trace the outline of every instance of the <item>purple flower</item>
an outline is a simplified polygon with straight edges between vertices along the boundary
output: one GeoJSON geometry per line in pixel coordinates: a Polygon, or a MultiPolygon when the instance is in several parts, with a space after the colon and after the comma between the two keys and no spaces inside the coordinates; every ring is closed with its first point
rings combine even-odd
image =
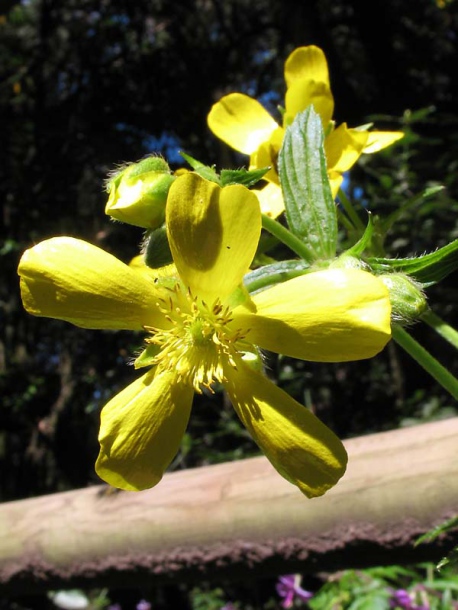
{"type": "Polygon", "coordinates": [[[392,591],[392,596],[390,602],[390,608],[400,608],[403,610],[430,610],[429,605],[417,605],[414,601],[414,596],[407,591],[402,589],[392,591]]]}
{"type": "Polygon", "coordinates": [[[141,600],[138,604],[137,603],[136,610],[151,610],[151,604],[145,600],[141,600]]]}
{"type": "Polygon", "coordinates": [[[301,579],[300,575],[296,575],[292,574],[292,575],[281,576],[276,586],[276,589],[279,596],[283,598],[281,604],[283,608],[287,609],[292,607],[296,598],[305,602],[310,600],[313,594],[305,590],[300,587],[301,579]]]}

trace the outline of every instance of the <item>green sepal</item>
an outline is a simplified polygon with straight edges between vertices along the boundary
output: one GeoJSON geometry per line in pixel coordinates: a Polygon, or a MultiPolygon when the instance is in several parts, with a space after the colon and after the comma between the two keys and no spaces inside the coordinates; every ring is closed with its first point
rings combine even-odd
{"type": "Polygon", "coordinates": [[[425,286],[435,284],[443,279],[458,268],[458,239],[439,249],[434,252],[413,258],[400,258],[396,259],[380,258],[368,258],[367,262],[377,274],[389,272],[393,271],[402,272],[414,278],[425,286]]]}
{"type": "Polygon", "coordinates": [[[358,257],[362,255],[364,251],[370,248],[372,243],[372,239],[374,234],[374,224],[372,215],[369,211],[368,216],[368,222],[363,234],[359,240],[350,248],[346,250],[345,254],[352,256],[358,257]]]}
{"type": "Polygon", "coordinates": [[[231,184],[240,184],[249,187],[253,186],[263,178],[265,174],[269,171],[269,167],[252,170],[247,170],[243,168],[238,170],[226,169],[221,170],[220,176],[221,186],[227,186],[231,184]]]}
{"type": "Polygon", "coordinates": [[[187,154],[181,151],[180,150],[180,155],[184,158],[197,174],[204,178],[221,186],[221,182],[219,177],[214,168],[206,165],[187,154]]]}
{"type": "Polygon", "coordinates": [[[163,226],[150,232],[146,237],[144,249],[144,261],[147,266],[154,269],[162,267],[173,262],[173,259],[168,240],[166,228],[163,226]]]}
{"type": "Polygon", "coordinates": [[[303,274],[311,267],[305,260],[288,260],[277,262],[263,266],[251,271],[244,276],[244,284],[249,292],[253,293],[270,286],[274,284],[278,284],[303,274]]]}
{"type": "Polygon", "coordinates": [[[149,344],[142,352],[137,358],[134,362],[134,368],[137,369],[153,365],[156,357],[160,352],[161,350],[160,346],[153,344],[149,344]]]}
{"type": "Polygon", "coordinates": [[[170,173],[170,168],[166,161],[162,157],[158,156],[149,156],[143,159],[142,159],[133,165],[128,174],[129,179],[142,175],[149,172],[170,173]]]}
{"type": "Polygon", "coordinates": [[[424,293],[422,284],[403,273],[391,273],[378,276],[388,289],[391,305],[391,320],[404,326],[408,325],[418,320],[427,309],[427,301],[424,293]]]}
{"type": "Polygon", "coordinates": [[[279,153],[278,166],[285,207],[287,222],[292,233],[301,239],[311,252],[312,260],[331,259],[335,257],[337,245],[337,214],[329,183],[324,146],[324,137],[321,119],[311,104],[305,111],[298,114],[292,123],[286,130],[282,148],[279,153]]]}

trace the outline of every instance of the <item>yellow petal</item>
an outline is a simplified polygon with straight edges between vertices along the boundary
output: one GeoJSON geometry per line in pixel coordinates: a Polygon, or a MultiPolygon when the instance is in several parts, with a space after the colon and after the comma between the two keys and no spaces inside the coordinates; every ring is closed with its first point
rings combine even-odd
{"type": "Polygon", "coordinates": [[[285,355],[306,360],[321,362],[349,361],[370,358],[382,350],[391,337],[390,317],[391,309],[389,294],[382,281],[367,272],[355,269],[328,269],[298,277],[251,296],[258,312],[250,313],[241,306],[234,310],[234,325],[250,329],[247,339],[262,348],[285,355]]]}
{"type": "Polygon", "coordinates": [[[42,242],[30,249],[26,250],[21,259],[18,269],[20,278],[22,300],[26,310],[33,315],[48,317],[64,320],[85,328],[139,330],[145,325],[160,326],[163,316],[155,306],[156,296],[154,284],[149,280],[120,261],[110,254],[84,241],[68,237],[57,237],[42,242]]]}
{"type": "Polygon", "coordinates": [[[284,122],[286,126],[293,121],[296,114],[305,110],[311,103],[316,111],[320,116],[325,129],[332,118],[334,107],[334,100],[330,88],[326,83],[309,80],[299,80],[292,83],[287,90],[285,98],[285,106],[286,110],[284,122]]]}
{"type": "Polygon", "coordinates": [[[287,86],[285,102],[286,110],[284,124],[287,125],[291,123],[296,114],[306,109],[312,103],[315,110],[321,117],[325,129],[333,116],[334,102],[330,86],[329,73],[326,58],[322,50],[314,45],[304,47],[299,47],[290,54],[285,63],[285,79],[287,86]]]}
{"type": "Polygon", "coordinates": [[[262,105],[256,100],[240,93],[232,93],[221,98],[212,108],[207,119],[209,127],[214,134],[234,149],[246,154],[252,154],[265,141],[269,139],[272,133],[279,126],[276,122],[262,105]]]}
{"type": "Polygon", "coordinates": [[[170,190],[166,212],[166,219],[170,245],[175,264],[183,281],[191,290],[192,294],[211,304],[218,298],[222,301],[232,293],[242,281],[243,275],[247,272],[256,251],[261,231],[261,217],[259,203],[255,195],[242,185],[233,185],[223,188],[202,178],[196,174],[191,173],[177,178],[170,190]]]}
{"type": "Polygon", "coordinates": [[[286,84],[289,89],[292,83],[298,80],[312,80],[318,82],[322,82],[330,86],[329,74],[327,62],[325,55],[321,49],[313,45],[304,47],[300,47],[296,49],[290,54],[285,63],[284,71],[286,84]]]}
{"type": "Polygon", "coordinates": [[[188,422],[192,403],[193,389],[187,385],[177,383],[174,372],[157,373],[153,370],[139,378],[112,399],[102,410],[99,440],[101,446],[96,465],[97,474],[108,483],[121,489],[138,491],[152,487],[160,481],[165,471],[177,453],[188,422]]]}
{"type": "Polygon", "coordinates": [[[279,152],[283,143],[285,130],[281,127],[277,127],[268,140],[262,143],[259,147],[250,157],[250,170],[270,167],[269,171],[263,176],[263,179],[279,185],[279,179],[277,171],[277,164],[279,152]]]}
{"type": "Polygon", "coordinates": [[[343,181],[343,175],[338,172],[332,170],[328,171],[328,176],[332,194],[333,198],[336,198],[337,195],[341,185],[343,181]]]}
{"type": "Polygon", "coordinates": [[[159,279],[174,278],[178,279],[178,273],[174,264],[172,263],[165,265],[161,267],[153,268],[150,267],[145,264],[143,255],[137,255],[129,261],[129,267],[140,273],[144,274],[148,277],[153,278],[153,281],[159,279]]]}
{"type": "Polygon", "coordinates": [[[389,146],[395,142],[403,138],[405,133],[401,132],[394,132],[372,131],[373,132],[368,132],[369,134],[367,142],[362,152],[366,154],[371,154],[383,149],[389,146]]]}
{"type": "Polygon", "coordinates": [[[261,212],[272,218],[275,218],[281,214],[284,210],[284,201],[282,195],[281,187],[274,183],[270,182],[267,185],[259,189],[253,189],[252,191],[256,196],[260,202],[261,212]]]}
{"type": "Polygon", "coordinates": [[[329,170],[333,170],[341,173],[346,171],[354,165],[362,153],[369,137],[369,132],[352,129],[348,129],[346,123],[342,123],[341,125],[325,138],[325,151],[327,159],[327,166],[329,170]]]}
{"type": "Polygon", "coordinates": [[[289,481],[297,486],[308,497],[320,496],[337,483],[345,471],[347,459],[346,452],[340,440],[317,418],[307,409],[294,400],[260,373],[250,369],[241,363],[235,371],[231,366],[226,372],[227,380],[224,385],[241,420],[255,441],[278,472],[289,481]]]}

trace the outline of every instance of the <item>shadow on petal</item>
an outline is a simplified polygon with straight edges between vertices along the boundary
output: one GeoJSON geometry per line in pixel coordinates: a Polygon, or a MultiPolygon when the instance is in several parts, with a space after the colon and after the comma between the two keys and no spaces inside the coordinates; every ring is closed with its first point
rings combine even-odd
{"type": "Polygon", "coordinates": [[[178,382],[174,371],[159,372],[155,369],[148,372],[115,396],[102,410],[99,438],[101,448],[96,465],[97,474],[110,485],[126,490],[140,490],[152,487],[160,481],[165,471],[177,453],[189,419],[194,391],[190,386],[178,382]]]}
{"type": "Polygon", "coordinates": [[[240,361],[236,370],[228,366],[225,372],[227,379],[225,385],[237,414],[255,441],[272,464],[281,475],[300,489],[308,498],[320,496],[336,484],[345,472],[347,460],[346,450],[336,435],[305,407],[297,402],[261,374],[249,368],[240,361]]]}

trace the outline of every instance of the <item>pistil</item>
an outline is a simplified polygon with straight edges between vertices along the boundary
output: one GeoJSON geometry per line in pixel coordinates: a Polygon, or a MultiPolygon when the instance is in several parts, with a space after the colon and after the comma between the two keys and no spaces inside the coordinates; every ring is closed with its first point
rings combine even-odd
{"type": "Polygon", "coordinates": [[[167,292],[158,304],[170,324],[169,328],[163,329],[144,327],[150,333],[145,343],[157,345],[161,350],[153,359],[152,364],[164,369],[175,371],[179,379],[190,384],[196,392],[201,393],[203,387],[210,390],[214,381],[222,382],[225,380],[224,369],[228,364],[235,368],[238,357],[243,357],[238,348],[246,335],[242,329],[233,330],[228,327],[232,320],[232,310],[218,299],[210,305],[193,296],[190,290],[184,291],[178,282],[173,288],[166,288],[167,292]]]}

